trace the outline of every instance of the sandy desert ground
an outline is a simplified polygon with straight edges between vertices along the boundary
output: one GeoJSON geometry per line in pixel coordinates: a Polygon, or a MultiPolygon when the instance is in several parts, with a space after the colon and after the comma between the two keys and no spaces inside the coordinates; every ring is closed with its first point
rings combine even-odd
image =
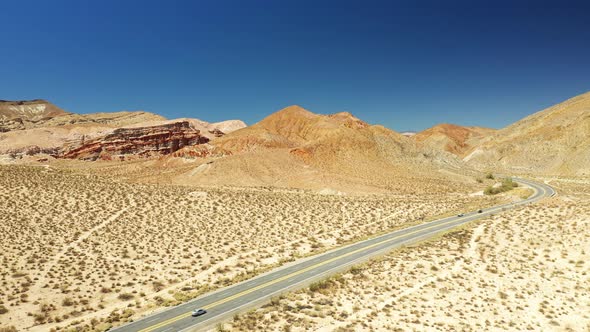
{"type": "Polygon", "coordinates": [[[2,266],[0,273],[0,326],[32,331],[62,330],[75,327],[81,330],[101,330],[147,313],[197,296],[212,289],[245,279],[296,258],[319,252],[362,237],[418,222],[436,215],[454,213],[463,209],[497,204],[501,198],[469,194],[485,185],[475,181],[462,192],[452,191],[446,196],[428,193],[428,185],[416,184],[416,195],[398,194],[353,196],[323,195],[302,190],[259,188],[203,188],[125,183],[91,173],[49,167],[12,166],[0,166],[0,247],[2,266]]]}
{"type": "Polygon", "coordinates": [[[529,206],[503,213],[415,246],[401,249],[325,281],[313,284],[307,289],[277,297],[264,307],[234,318],[232,322],[224,325],[226,329],[245,331],[257,330],[272,331],[475,331],[490,330],[507,331],[524,330],[547,331],[590,331],[590,263],[590,187],[587,180],[570,180],[550,181],[560,191],[558,196],[529,206]]]}

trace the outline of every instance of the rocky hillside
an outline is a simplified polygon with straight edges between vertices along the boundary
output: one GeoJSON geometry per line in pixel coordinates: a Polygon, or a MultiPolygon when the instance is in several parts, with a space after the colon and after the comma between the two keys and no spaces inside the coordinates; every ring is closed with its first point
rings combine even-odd
{"type": "Polygon", "coordinates": [[[104,125],[114,127],[127,126],[149,122],[166,120],[166,118],[153,113],[141,111],[122,111],[118,112],[107,112],[84,114],[77,114],[73,113],[63,116],[52,118],[35,127],[51,127],[73,125],[104,125]]]}
{"type": "Polygon", "coordinates": [[[192,127],[188,121],[179,121],[154,126],[144,127],[137,126],[128,128],[119,128],[108,134],[103,137],[90,140],[86,140],[82,137],[80,143],[77,147],[70,149],[65,148],[59,157],[63,158],[89,160],[93,161],[98,159],[105,160],[111,160],[115,159],[122,160],[131,157],[147,157],[164,155],[172,153],[186,146],[192,146],[207,143],[210,139],[200,134],[199,130],[192,127]]]}
{"type": "Polygon", "coordinates": [[[590,91],[527,117],[497,132],[483,142],[472,152],[463,159],[467,162],[480,167],[505,169],[513,172],[561,175],[590,175],[590,91]]]}
{"type": "Polygon", "coordinates": [[[291,154],[309,162],[314,161],[321,162],[330,159],[360,154],[370,158],[377,158],[386,150],[396,150],[397,154],[404,149],[408,150],[413,149],[413,144],[400,134],[380,126],[372,126],[346,112],[329,115],[315,114],[298,106],[290,106],[270,115],[255,125],[239,130],[216,141],[215,145],[235,153],[271,149],[288,149],[291,154]]]}
{"type": "Polygon", "coordinates": [[[139,111],[105,112],[101,113],[83,114],[69,113],[49,102],[41,99],[26,101],[8,101],[0,100],[0,132],[4,132],[37,128],[79,125],[102,125],[114,127],[121,126],[125,126],[152,121],[161,121],[166,119],[159,115],[147,112],[139,111]]]}
{"type": "Polygon", "coordinates": [[[382,126],[369,124],[346,112],[329,115],[315,114],[298,106],[290,106],[270,115],[258,123],[221,137],[204,146],[188,147],[180,150],[167,160],[166,169],[176,166],[189,169],[174,180],[181,183],[244,185],[266,185],[314,189],[337,188],[345,191],[351,188],[357,191],[367,188],[372,192],[376,187],[385,190],[400,186],[400,181],[414,181],[428,173],[430,177],[437,177],[438,169],[450,165],[457,166],[460,161],[451,155],[426,148],[419,148],[413,140],[382,126]],[[188,158],[205,156],[205,160],[197,160],[194,167],[174,160],[178,156],[188,158]]]}
{"type": "Polygon", "coordinates": [[[241,120],[230,120],[217,123],[210,123],[196,119],[182,119],[168,120],[159,115],[143,111],[84,114],[67,113],[46,101],[36,100],[32,101],[3,102],[0,105],[0,142],[0,154],[13,159],[41,154],[61,158],[92,160],[125,159],[137,157],[148,157],[172,153],[186,146],[202,144],[245,126],[241,120]]]}
{"type": "Polygon", "coordinates": [[[24,101],[12,101],[0,100],[0,132],[4,132],[12,130],[18,130],[33,127],[40,122],[44,122],[55,117],[63,116],[69,114],[63,110],[45,100],[37,99],[36,100],[24,101]]]}
{"type": "Polygon", "coordinates": [[[467,127],[450,124],[440,124],[411,136],[421,145],[449,152],[461,157],[463,157],[481,143],[481,141],[495,132],[494,129],[479,127],[467,127]]]}

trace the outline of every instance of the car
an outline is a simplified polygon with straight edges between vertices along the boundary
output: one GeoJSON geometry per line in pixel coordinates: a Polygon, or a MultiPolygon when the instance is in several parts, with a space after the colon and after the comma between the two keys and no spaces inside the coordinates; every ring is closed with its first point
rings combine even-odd
{"type": "Polygon", "coordinates": [[[476,212],[481,213],[483,213],[483,211],[484,210],[480,209],[476,212]]]}
{"type": "Polygon", "coordinates": [[[461,213],[456,216],[458,217],[463,217],[464,215],[465,214],[461,213]]]}
{"type": "Polygon", "coordinates": [[[194,317],[197,317],[205,314],[208,312],[204,309],[196,309],[192,311],[191,315],[194,317]]]}

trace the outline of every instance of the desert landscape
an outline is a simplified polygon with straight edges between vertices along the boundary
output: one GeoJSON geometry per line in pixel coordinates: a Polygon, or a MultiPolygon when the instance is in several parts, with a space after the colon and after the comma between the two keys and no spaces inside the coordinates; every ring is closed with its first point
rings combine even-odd
{"type": "MultiPolygon", "coordinates": [[[[76,143],[77,136],[58,136],[52,155],[40,148],[6,152],[1,172],[1,245],[3,259],[0,324],[7,329],[33,331],[101,331],[143,317],[297,260],[373,236],[450,215],[489,207],[529,197],[531,190],[516,187],[484,170],[494,169],[494,163],[481,168],[464,165],[463,157],[477,147],[472,134],[483,144],[495,132],[446,126],[407,138],[385,128],[370,125],[348,113],[324,116],[293,106],[279,111],[253,126],[244,128],[237,120],[224,127],[193,119],[171,120],[135,117],[133,122],[96,124],[96,116],[84,116],[88,121],[5,131],[3,138],[4,146],[17,145],[15,133],[39,130],[63,134],[63,127],[95,133],[92,139],[76,143]],[[335,145],[345,137],[349,145],[335,145]]],[[[237,317],[220,328],[244,330],[473,329],[550,329],[579,330],[587,327],[587,252],[589,237],[584,231],[589,215],[585,177],[557,177],[540,173],[532,177],[551,184],[561,192],[558,197],[494,216],[435,239],[392,252],[383,257],[311,285],[308,289],[273,298],[270,304],[237,317]],[[458,310],[445,310],[454,303],[458,310]]],[[[27,143],[44,142],[34,134],[26,135],[27,143]]]]}
{"type": "Polygon", "coordinates": [[[590,74],[590,4],[536,4],[425,1],[418,5],[389,1],[288,1],[284,2],[202,1],[130,1],[70,2],[32,0],[3,2],[0,99],[0,332],[108,332],[279,331],[283,332],[406,331],[560,331],[590,332],[590,90],[587,79],[590,74]]]}
{"type": "Polygon", "coordinates": [[[497,196],[469,195],[486,185],[475,181],[464,187],[465,192],[429,193],[430,186],[425,182],[414,188],[415,194],[338,195],[298,189],[256,188],[209,188],[117,182],[101,175],[52,167],[14,166],[0,166],[2,185],[2,241],[3,262],[1,304],[5,311],[0,317],[1,324],[31,331],[76,327],[83,330],[104,329],[165,306],[171,306],[217,288],[251,277],[270,268],[368,236],[414,224],[433,217],[497,204],[504,199],[497,196]]]}
{"type": "Polygon", "coordinates": [[[311,285],[308,289],[280,295],[263,307],[235,317],[223,328],[239,331],[263,330],[272,331],[381,331],[500,330],[587,331],[590,327],[590,271],[589,260],[590,235],[587,231],[590,220],[590,187],[587,180],[564,179],[550,182],[561,194],[557,197],[489,218],[431,240],[401,249],[323,281],[311,285]]]}

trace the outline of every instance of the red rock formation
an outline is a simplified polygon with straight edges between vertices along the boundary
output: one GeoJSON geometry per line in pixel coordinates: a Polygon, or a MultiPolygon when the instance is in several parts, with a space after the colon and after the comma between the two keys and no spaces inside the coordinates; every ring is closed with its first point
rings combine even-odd
{"type": "Polygon", "coordinates": [[[63,153],[60,157],[72,159],[94,160],[101,159],[105,160],[120,159],[125,159],[131,156],[146,157],[164,155],[172,153],[186,146],[189,146],[207,143],[209,139],[201,135],[200,131],[192,127],[188,121],[183,121],[161,125],[148,127],[126,128],[120,128],[105,136],[94,140],[81,142],[79,146],[63,153]]]}

